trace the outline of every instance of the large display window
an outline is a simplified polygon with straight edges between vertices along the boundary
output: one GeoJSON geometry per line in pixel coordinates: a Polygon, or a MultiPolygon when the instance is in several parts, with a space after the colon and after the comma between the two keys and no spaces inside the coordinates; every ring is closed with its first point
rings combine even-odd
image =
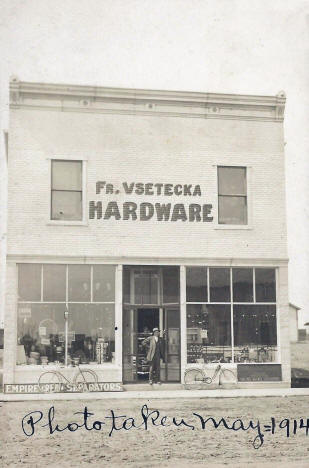
{"type": "Polygon", "coordinates": [[[274,268],[254,268],[186,267],[187,361],[188,363],[233,362],[255,363],[278,362],[277,335],[276,302],[276,272],[274,268]]]}
{"type": "Polygon", "coordinates": [[[115,265],[93,265],[19,264],[18,269],[18,309],[17,332],[17,365],[36,364],[100,364],[115,361],[115,265]]]}

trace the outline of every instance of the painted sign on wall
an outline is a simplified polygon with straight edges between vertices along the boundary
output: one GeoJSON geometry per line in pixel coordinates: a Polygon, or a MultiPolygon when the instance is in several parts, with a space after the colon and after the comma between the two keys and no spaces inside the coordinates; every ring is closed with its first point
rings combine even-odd
{"type": "Polygon", "coordinates": [[[202,197],[201,185],[185,184],[155,183],[148,183],[122,182],[121,189],[117,188],[112,184],[104,181],[96,181],[96,194],[117,196],[121,193],[128,195],[166,197],[163,204],[158,202],[153,203],[144,201],[140,203],[131,201],[127,201],[120,203],[116,200],[109,201],[105,204],[100,200],[89,202],[89,219],[99,219],[106,220],[113,219],[117,220],[148,221],[152,219],[159,221],[165,221],[213,222],[213,216],[211,216],[212,204],[190,203],[191,204],[177,203],[168,203],[168,197],[202,197]]]}

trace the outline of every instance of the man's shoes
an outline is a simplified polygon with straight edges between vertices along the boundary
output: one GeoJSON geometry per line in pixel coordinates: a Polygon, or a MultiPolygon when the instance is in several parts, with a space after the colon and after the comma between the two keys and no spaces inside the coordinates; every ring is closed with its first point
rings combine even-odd
{"type": "Polygon", "coordinates": [[[153,381],[151,379],[149,382],[149,385],[153,385],[153,381]]]}
{"type": "Polygon", "coordinates": [[[161,382],[159,381],[156,383],[159,385],[161,385],[161,382]]]}

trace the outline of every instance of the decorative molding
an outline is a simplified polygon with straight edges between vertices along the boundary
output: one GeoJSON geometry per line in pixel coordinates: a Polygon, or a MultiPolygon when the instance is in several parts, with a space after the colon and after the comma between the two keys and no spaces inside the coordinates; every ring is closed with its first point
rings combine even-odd
{"type": "Polygon", "coordinates": [[[66,263],[89,264],[94,264],[101,263],[123,265],[196,265],[219,266],[274,266],[272,267],[288,265],[288,258],[241,258],[219,257],[215,258],[205,257],[158,257],[154,258],[150,257],[138,257],[86,256],[50,255],[29,255],[7,254],[7,263],[66,263]]]}
{"type": "Polygon", "coordinates": [[[267,96],[245,95],[210,93],[150,90],[71,85],[22,82],[15,77],[10,81],[10,109],[50,110],[66,112],[75,112],[157,116],[200,118],[253,120],[264,121],[283,121],[286,96],[281,90],[276,96],[267,96]]]}

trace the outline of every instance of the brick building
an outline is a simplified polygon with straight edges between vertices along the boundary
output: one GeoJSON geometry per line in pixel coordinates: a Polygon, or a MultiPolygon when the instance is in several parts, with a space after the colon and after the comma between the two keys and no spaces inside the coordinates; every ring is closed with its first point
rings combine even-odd
{"type": "Polygon", "coordinates": [[[136,382],[147,380],[148,370],[142,341],[156,326],[165,331],[165,361],[161,366],[161,381],[181,382],[187,368],[203,366],[211,373],[219,364],[232,370],[238,387],[269,385],[290,386],[289,313],[285,198],[283,120],[285,101],[284,92],[275,97],[184,92],[136,90],[19,82],[16,78],[10,84],[10,99],[7,278],[5,321],[4,383],[36,383],[43,370],[63,367],[69,376],[75,362],[95,371],[102,382],[136,382]]]}

